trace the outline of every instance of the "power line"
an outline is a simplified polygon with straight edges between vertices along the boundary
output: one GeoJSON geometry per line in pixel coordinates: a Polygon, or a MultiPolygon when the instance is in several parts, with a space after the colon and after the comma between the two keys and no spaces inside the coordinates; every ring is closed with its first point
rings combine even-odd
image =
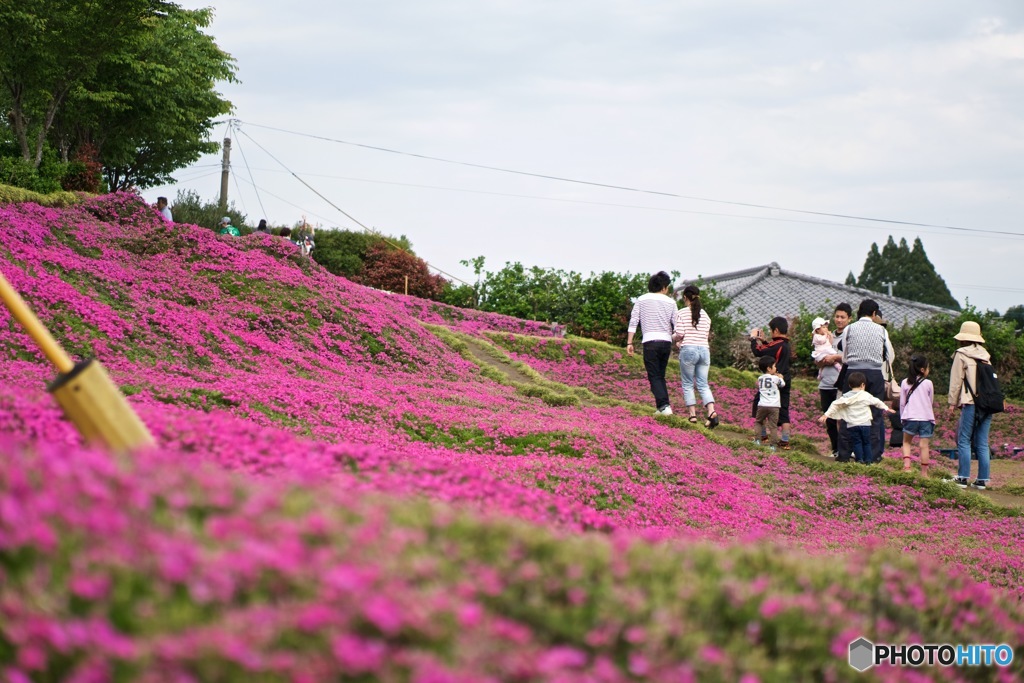
{"type": "MultiPolygon", "coordinates": [[[[573,199],[470,189],[391,181],[325,174],[303,173],[304,176],[340,180],[425,189],[547,201],[565,203],[612,207],[707,216],[738,218],[749,220],[768,221],[787,223],[840,227],[861,230],[888,230],[880,226],[867,226],[844,223],[765,216],[757,216],[719,212],[702,211],[650,206],[573,199]]],[[[892,232],[914,234],[929,234],[949,236],[948,233],[931,230],[906,229],[892,228],[892,232]]],[[[283,173],[287,171],[255,167],[254,170],[274,173],[283,173]]],[[[1008,239],[1004,236],[979,235],[979,239],[1008,239]]]]}
{"type": "Polygon", "coordinates": [[[218,174],[220,171],[214,171],[183,179],[176,179],[171,182],[161,184],[155,187],[165,187],[173,185],[188,183],[218,174]]]}
{"type": "MultiPolygon", "coordinates": [[[[252,172],[248,164],[244,151],[239,144],[236,144],[241,154],[251,181],[253,179],[252,172]]],[[[265,218],[267,214],[262,202],[258,189],[253,180],[252,184],[256,192],[257,199],[263,213],[263,217],[265,218]]],[[[237,185],[237,179],[236,181],[236,187],[237,185]]]]}
{"type": "Polygon", "coordinates": [[[955,287],[1000,292],[1024,292],[1024,289],[1020,288],[1014,288],[983,285],[954,284],[950,284],[951,287],[955,287]]]}
{"type": "Polygon", "coordinates": [[[249,213],[245,204],[244,199],[242,196],[241,189],[238,180],[238,173],[231,173],[231,177],[235,180],[236,189],[238,193],[239,200],[242,204],[243,213],[247,214],[249,213]]]}
{"type": "Polygon", "coordinates": [[[329,223],[333,222],[331,219],[316,213],[285,199],[284,198],[256,185],[242,177],[242,182],[252,185],[254,188],[263,192],[269,196],[273,197],[309,215],[323,220],[329,223]]]}
{"type": "Polygon", "coordinates": [[[924,227],[976,233],[984,233],[1024,237],[1024,233],[962,227],[837,213],[790,208],[747,202],[724,200],[589,181],[553,175],[522,171],[500,167],[461,161],[353,142],[252,123],[245,121],[247,125],[294,135],[383,152],[456,165],[582,185],[697,201],[812,215],[917,227],[924,227]]]}
{"type": "MultiPolygon", "coordinates": [[[[376,236],[383,241],[399,249],[408,253],[407,249],[383,236],[377,231],[370,228],[339,207],[295,173],[243,130],[240,127],[235,129],[241,134],[244,135],[272,159],[305,186],[338,211],[361,227],[367,232],[376,236]]],[[[424,260],[427,266],[432,268],[454,280],[458,281],[469,286],[473,285],[435,266],[424,260]]]]}

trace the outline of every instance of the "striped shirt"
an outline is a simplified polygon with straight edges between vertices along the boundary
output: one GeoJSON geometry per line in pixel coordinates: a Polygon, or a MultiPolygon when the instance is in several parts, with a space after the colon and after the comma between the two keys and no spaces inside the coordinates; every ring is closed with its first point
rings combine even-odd
{"type": "Polygon", "coordinates": [[[709,337],[711,329],[711,323],[709,315],[703,310],[700,311],[697,326],[693,325],[691,308],[685,307],[676,311],[675,326],[675,332],[677,338],[682,337],[679,346],[698,346],[709,347],[709,337]]]}
{"type": "Polygon", "coordinates": [[[677,306],[675,300],[661,293],[647,293],[637,299],[632,309],[628,330],[629,333],[635,333],[639,324],[642,331],[642,339],[643,343],[654,341],[672,341],[673,324],[677,306]]]}

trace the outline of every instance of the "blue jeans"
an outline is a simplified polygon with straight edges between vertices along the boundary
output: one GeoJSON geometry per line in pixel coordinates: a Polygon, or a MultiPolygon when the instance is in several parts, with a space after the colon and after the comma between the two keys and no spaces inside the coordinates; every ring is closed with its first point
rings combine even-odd
{"type": "MultiPolygon", "coordinates": [[[[881,461],[886,442],[884,411],[872,406],[871,443],[872,460],[876,462],[881,461]]],[[[857,369],[866,376],[866,385],[865,390],[881,400],[885,401],[885,388],[883,376],[880,369],[857,369]]],[[[839,462],[848,462],[852,451],[847,425],[844,420],[839,422],[838,444],[839,462]]],[[[850,390],[848,379],[840,389],[843,393],[850,390]]]]}
{"type": "Polygon", "coordinates": [[[992,419],[992,414],[985,414],[976,422],[977,413],[973,404],[962,405],[957,435],[957,447],[959,460],[958,477],[965,479],[969,478],[970,474],[972,444],[979,462],[977,479],[987,483],[990,478],[990,462],[989,431],[992,419]]]}
{"type": "Polygon", "coordinates": [[[872,431],[872,426],[864,425],[866,426],[848,426],[847,430],[856,462],[863,464],[872,464],[874,460],[871,441],[872,431]]]}
{"type": "Polygon", "coordinates": [[[694,384],[701,397],[701,401],[705,406],[714,402],[714,398],[708,384],[708,376],[710,364],[710,348],[702,346],[683,346],[680,351],[680,368],[685,405],[692,406],[696,404],[694,384]]]}

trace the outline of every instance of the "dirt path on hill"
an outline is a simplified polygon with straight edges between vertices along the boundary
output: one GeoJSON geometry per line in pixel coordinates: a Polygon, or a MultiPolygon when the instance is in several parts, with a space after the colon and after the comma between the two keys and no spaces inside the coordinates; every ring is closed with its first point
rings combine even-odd
{"type": "Polygon", "coordinates": [[[497,370],[508,377],[511,381],[524,384],[534,384],[535,380],[511,363],[506,363],[502,362],[487,352],[480,342],[466,338],[462,340],[466,343],[470,353],[476,361],[480,364],[486,365],[497,370]]]}

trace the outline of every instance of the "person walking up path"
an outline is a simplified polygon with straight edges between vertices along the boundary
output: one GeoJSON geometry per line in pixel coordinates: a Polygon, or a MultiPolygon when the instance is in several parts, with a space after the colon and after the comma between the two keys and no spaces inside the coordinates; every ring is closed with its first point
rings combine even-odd
{"type": "Polygon", "coordinates": [[[648,292],[637,299],[631,311],[626,350],[629,357],[635,354],[634,336],[638,327],[642,330],[643,360],[658,414],[671,415],[672,411],[665,376],[672,348],[672,338],[677,307],[675,300],[667,295],[671,284],[671,277],[663,270],[651,276],[648,285],[648,292]]]}
{"type": "Polygon", "coordinates": [[[702,308],[699,290],[695,285],[688,285],[683,291],[683,296],[686,306],[676,312],[673,340],[678,343],[680,350],[679,358],[682,387],[685,401],[689,414],[689,422],[697,423],[695,386],[700,395],[706,414],[704,426],[711,429],[717,427],[720,421],[714,407],[715,400],[708,383],[708,376],[710,365],[710,344],[711,322],[710,317],[702,308]]]}
{"type": "Polygon", "coordinates": [[[769,356],[763,356],[758,359],[758,368],[762,372],[757,381],[759,397],[756,415],[755,433],[759,438],[755,438],[755,443],[761,445],[765,439],[759,435],[767,434],[770,447],[774,449],[778,443],[777,434],[777,426],[781,402],[780,389],[786,385],[784,380],[777,372],[775,361],[769,356]]]}
{"type": "Polygon", "coordinates": [[[957,477],[951,481],[961,488],[967,488],[970,475],[972,446],[978,457],[978,476],[971,486],[983,490],[987,488],[990,478],[990,459],[989,432],[993,414],[978,410],[975,401],[978,391],[978,364],[991,364],[991,356],[983,346],[985,342],[978,323],[971,321],[962,322],[960,332],[953,337],[961,344],[953,356],[948,397],[949,411],[952,416],[959,407],[960,413],[957,434],[957,448],[959,463],[957,477]]]}
{"type": "Polygon", "coordinates": [[[920,451],[920,466],[922,476],[927,476],[930,459],[930,440],[935,431],[934,398],[934,390],[932,382],[927,378],[930,371],[929,363],[926,357],[920,354],[915,354],[911,357],[907,378],[901,383],[900,392],[899,413],[901,417],[903,436],[902,448],[903,454],[903,471],[911,471],[912,441],[914,436],[918,436],[920,451]]]}
{"type": "MultiPolygon", "coordinates": [[[[881,400],[885,400],[885,380],[882,370],[884,362],[893,358],[894,353],[885,328],[880,324],[883,320],[879,306],[874,300],[864,299],[858,307],[858,321],[847,326],[842,339],[843,360],[851,374],[858,370],[866,379],[865,391],[881,400]]],[[[877,408],[872,408],[870,443],[874,462],[880,461],[885,447],[885,435],[884,412],[877,408]]],[[[847,462],[852,451],[849,431],[846,425],[840,424],[839,433],[839,461],[847,462]]],[[[852,389],[848,379],[840,389],[844,393],[852,389]]]]}
{"type": "MultiPolygon", "coordinates": [[[[778,425],[782,431],[779,446],[783,450],[789,450],[790,446],[790,396],[792,377],[790,369],[791,357],[791,348],[788,336],[788,322],[786,318],[779,316],[772,319],[769,323],[769,327],[772,338],[768,342],[764,339],[762,330],[758,328],[752,330],[750,340],[751,350],[755,357],[769,357],[774,360],[777,372],[783,379],[785,383],[780,389],[780,406],[778,420],[778,425]]],[[[762,432],[761,439],[766,436],[762,432]]]]}
{"type": "MultiPolygon", "coordinates": [[[[833,314],[833,319],[836,329],[834,336],[834,344],[838,352],[834,355],[824,357],[816,361],[816,365],[820,369],[819,390],[820,407],[822,412],[827,411],[830,406],[838,397],[839,389],[836,385],[841,371],[835,367],[835,363],[841,363],[843,346],[844,334],[852,316],[852,306],[844,302],[837,305],[833,314]]],[[[840,459],[839,442],[839,421],[828,417],[825,423],[833,458],[840,459]]],[[[846,460],[851,454],[846,453],[846,460]]]]}
{"type": "Polygon", "coordinates": [[[850,372],[848,383],[850,390],[837,399],[818,420],[822,424],[829,418],[842,417],[847,425],[847,430],[857,462],[866,465],[876,462],[871,443],[873,418],[876,411],[894,413],[895,411],[881,400],[865,390],[866,384],[866,375],[860,371],[850,372]]]}

